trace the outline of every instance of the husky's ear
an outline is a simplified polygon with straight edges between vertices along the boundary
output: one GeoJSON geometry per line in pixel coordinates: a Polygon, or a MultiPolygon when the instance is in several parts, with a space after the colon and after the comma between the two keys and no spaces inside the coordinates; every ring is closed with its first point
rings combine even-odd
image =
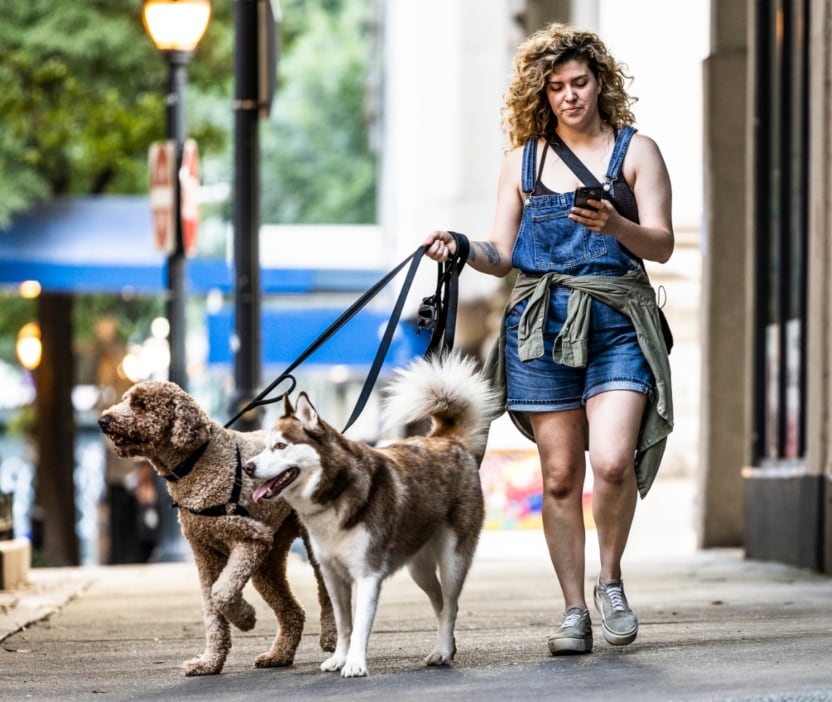
{"type": "Polygon", "coordinates": [[[296,412],[297,417],[302,423],[305,429],[311,431],[315,431],[320,427],[318,414],[312,405],[306,393],[301,392],[298,398],[296,412]]]}
{"type": "Polygon", "coordinates": [[[294,409],[289,398],[289,394],[288,392],[283,395],[283,407],[284,405],[283,416],[286,417],[291,417],[294,413],[294,409]]]}

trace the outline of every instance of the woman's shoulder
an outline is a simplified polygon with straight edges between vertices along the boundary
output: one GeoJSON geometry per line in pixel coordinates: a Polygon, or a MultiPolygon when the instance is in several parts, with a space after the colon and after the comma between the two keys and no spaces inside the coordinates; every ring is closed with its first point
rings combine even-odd
{"type": "Polygon", "coordinates": [[[629,150],[630,152],[634,152],[643,156],[655,155],[660,153],[658,145],[653,138],[638,131],[634,131],[631,140],[629,150]]]}
{"type": "Polygon", "coordinates": [[[514,147],[508,150],[504,155],[503,167],[505,168],[520,167],[522,164],[525,145],[514,147]]]}

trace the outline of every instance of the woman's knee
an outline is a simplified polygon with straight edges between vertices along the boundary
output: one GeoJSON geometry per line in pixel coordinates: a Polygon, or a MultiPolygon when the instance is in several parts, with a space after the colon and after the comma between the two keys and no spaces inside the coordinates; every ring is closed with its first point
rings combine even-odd
{"type": "Polygon", "coordinates": [[[563,500],[572,497],[576,494],[583,494],[584,471],[574,467],[568,467],[542,466],[542,487],[544,494],[557,500],[563,500]]]}
{"type": "Polygon", "coordinates": [[[591,462],[593,473],[594,481],[614,485],[622,485],[630,480],[634,479],[634,458],[625,456],[616,455],[605,457],[592,457],[591,462]]]}

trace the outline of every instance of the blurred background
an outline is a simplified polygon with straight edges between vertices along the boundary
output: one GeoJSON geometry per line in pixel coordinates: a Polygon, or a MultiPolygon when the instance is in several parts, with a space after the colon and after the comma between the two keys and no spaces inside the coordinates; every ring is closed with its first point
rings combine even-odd
{"type": "MultiPolygon", "coordinates": [[[[647,522],[652,532],[667,526],[684,547],[746,544],[757,528],[746,487],[768,465],[807,457],[806,422],[812,400],[806,358],[795,367],[793,323],[787,306],[758,319],[754,303],[778,275],[798,286],[800,258],[756,265],[748,253],[762,246],[748,230],[778,213],[749,214],[760,185],[741,179],[753,156],[759,104],[745,97],[765,93],[769,73],[786,86],[802,75],[797,104],[808,106],[809,5],[827,8],[828,2],[663,2],[659,0],[279,0],[125,0],[32,0],[0,9],[0,486],[15,536],[32,541],[34,565],[116,563],[177,557],[175,519],[165,491],[148,466],[114,457],[94,421],[136,381],[169,378],[184,386],[220,424],[287,367],[344,309],[439,227],[487,237],[503,150],[500,111],[516,48],[528,33],[556,19],[597,31],[630,73],[638,128],[659,143],[673,181],[677,251],[667,265],[647,265],[653,282],[666,290],[666,311],[677,339],[672,355],[676,420],[647,522]],[[152,35],[148,11],[193,4],[202,16],[179,21],[198,35],[184,48],[152,35]],[[726,241],[739,253],[726,270],[726,241]],[[797,381],[799,411],[790,393],[797,381]]],[[[397,293],[397,283],[388,287],[294,373],[327,419],[343,426],[362,386],[397,293]]],[[[535,451],[503,418],[495,423],[483,468],[490,531],[539,530],[540,480],[535,451]]],[[[506,282],[464,271],[456,346],[482,359],[493,341],[507,290],[506,282]]],[[[433,292],[436,271],[425,264],[418,275],[378,383],[424,349],[427,339],[414,323],[418,301],[433,292]]],[[[827,513],[816,508],[810,557],[793,556],[795,543],[771,545],[777,536],[756,530],[755,553],[822,568],[827,513]]],[[[380,438],[376,394],[349,434],[369,441],[380,438]]],[[[824,471],[811,456],[797,476],[811,478],[816,500],[824,471]]],[[[795,105],[795,95],[779,92],[773,106],[795,105]]],[[[246,422],[269,422],[268,408],[246,422]]],[[[783,173],[773,156],[765,168],[783,173]]]]}

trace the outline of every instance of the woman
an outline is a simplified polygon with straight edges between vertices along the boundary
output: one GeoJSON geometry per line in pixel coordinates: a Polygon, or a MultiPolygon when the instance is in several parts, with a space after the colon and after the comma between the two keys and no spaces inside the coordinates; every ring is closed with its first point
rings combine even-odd
{"type": "Polygon", "coordinates": [[[584,591],[585,537],[582,502],[587,447],[594,478],[592,506],[599,544],[601,568],[593,593],[606,641],[617,646],[633,642],[639,624],[624,595],[621,564],[639,493],[646,494],[654,478],[672,422],[669,369],[654,294],[640,259],[667,262],[674,248],[669,177],[659,149],[649,137],[635,133],[623,71],[597,35],[555,23],[531,35],[519,48],[503,112],[503,126],[509,137],[508,152],[500,172],[495,216],[488,241],[469,241],[461,234],[434,230],[425,241],[427,255],[440,262],[468,247],[468,263],[479,271],[501,277],[516,269],[520,271],[506,311],[501,339],[487,367],[500,387],[505,384],[506,406],[516,424],[537,443],[543,480],[543,530],[566,607],[562,623],[548,642],[551,654],[590,653],[594,639],[584,591]],[[575,208],[574,190],[584,184],[550,146],[556,139],[567,145],[604,186],[607,196],[575,208]]]}

